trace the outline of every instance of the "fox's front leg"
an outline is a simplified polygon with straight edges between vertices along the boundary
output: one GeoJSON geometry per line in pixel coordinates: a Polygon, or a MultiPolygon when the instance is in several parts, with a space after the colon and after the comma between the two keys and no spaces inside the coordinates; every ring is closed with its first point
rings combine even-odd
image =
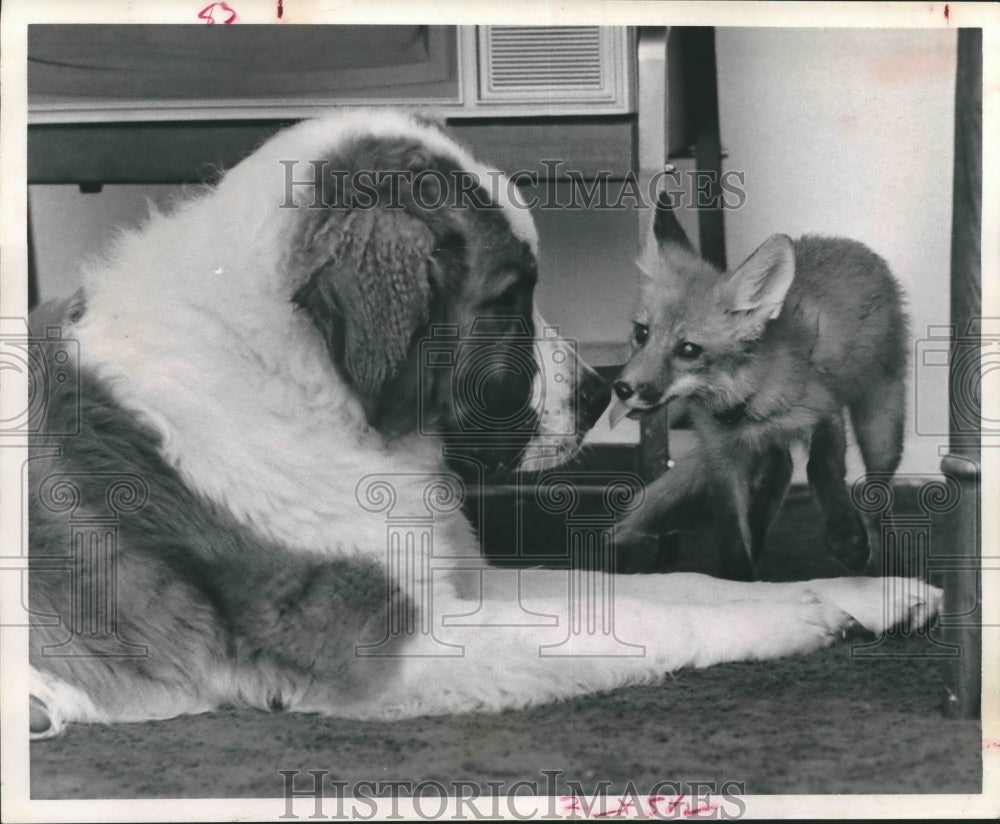
{"type": "Polygon", "coordinates": [[[749,518],[752,544],[751,555],[754,565],[759,566],[764,552],[769,531],[782,506],[791,481],[793,470],[793,463],[789,447],[781,445],[772,445],[764,450],[757,465],[754,469],[755,475],[751,491],[751,498],[749,518]]]}
{"type": "Polygon", "coordinates": [[[720,556],[719,573],[722,577],[748,581],[756,579],[756,565],[753,553],[753,533],[750,526],[751,472],[750,462],[731,452],[714,447],[710,456],[712,475],[710,486],[713,518],[720,556]]]}
{"type": "Polygon", "coordinates": [[[672,517],[684,520],[682,508],[704,490],[708,473],[704,465],[705,461],[699,449],[678,456],[672,468],[651,483],[646,487],[641,505],[616,525],[616,541],[618,546],[637,544],[660,535],[667,530],[672,517]]]}
{"type": "Polygon", "coordinates": [[[843,419],[839,415],[835,418],[821,421],[814,430],[810,444],[807,471],[809,482],[821,510],[823,536],[828,550],[852,572],[862,572],[869,561],[870,550],[866,526],[858,512],[854,509],[846,485],[846,439],[843,419]]]}

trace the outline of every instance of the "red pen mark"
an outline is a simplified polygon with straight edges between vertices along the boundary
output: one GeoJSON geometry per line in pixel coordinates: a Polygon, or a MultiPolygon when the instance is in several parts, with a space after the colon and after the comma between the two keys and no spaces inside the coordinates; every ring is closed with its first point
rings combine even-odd
{"type": "Polygon", "coordinates": [[[237,13],[225,2],[214,2],[200,11],[197,15],[199,19],[204,19],[207,25],[212,25],[218,22],[229,25],[237,19],[237,13]]]}
{"type": "Polygon", "coordinates": [[[636,798],[617,797],[612,804],[607,804],[613,799],[604,799],[600,810],[593,810],[599,800],[595,798],[584,805],[576,796],[561,796],[560,801],[563,807],[562,812],[576,818],[578,813],[589,819],[599,819],[610,817],[632,819],[654,816],[658,818],[696,818],[708,814],[717,819],[720,806],[707,800],[694,799],[689,802],[683,794],[673,799],[662,796],[650,796],[642,799],[636,798]]]}
{"type": "Polygon", "coordinates": [[[283,0],[277,0],[277,15],[278,19],[281,19],[283,15],[283,0]]]}
{"type": "Polygon", "coordinates": [[[593,816],[597,818],[612,816],[627,816],[634,805],[632,800],[627,800],[620,798],[618,800],[618,806],[614,809],[594,813],[593,816]]]}
{"type": "Polygon", "coordinates": [[[575,812],[581,809],[579,799],[573,796],[560,796],[560,802],[564,808],[564,812],[575,812]]]}
{"type": "Polygon", "coordinates": [[[649,798],[650,805],[657,815],[669,816],[674,813],[675,809],[684,803],[685,796],[681,795],[673,799],[669,799],[663,796],[654,796],[649,798]],[[666,801],[666,807],[665,811],[659,810],[658,807],[666,801]]]}
{"type": "Polygon", "coordinates": [[[946,22],[950,22],[950,12],[949,5],[945,3],[944,10],[944,15],[946,22]]]}

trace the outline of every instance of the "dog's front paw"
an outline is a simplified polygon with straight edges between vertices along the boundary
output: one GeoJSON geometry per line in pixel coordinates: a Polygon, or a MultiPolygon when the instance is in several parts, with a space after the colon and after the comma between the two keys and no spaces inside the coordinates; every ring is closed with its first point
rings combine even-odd
{"type": "Polygon", "coordinates": [[[909,629],[919,629],[931,621],[940,611],[942,599],[942,590],[918,578],[889,577],[885,578],[843,578],[810,582],[810,587],[823,597],[836,604],[853,618],[855,622],[871,632],[880,633],[897,626],[909,629]]]}
{"type": "Polygon", "coordinates": [[[706,666],[726,661],[745,660],[766,660],[815,651],[835,641],[852,619],[837,603],[821,594],[807,590],[794,600],[754,600],[736,601],[717,606],[703,606],[704,616],[693,622],[697,646],[697,654],[693,666],[706,666]]]}
{"type": "Polygon", "coordinates": [[[896,607],[899,617],[896,622],[913,631],[924,627],[931,623],[940,613],[943,602],[943,590],[917,578],[890,578],[885,580],[901,583],[899,598],[899,602],[896,607]]]}

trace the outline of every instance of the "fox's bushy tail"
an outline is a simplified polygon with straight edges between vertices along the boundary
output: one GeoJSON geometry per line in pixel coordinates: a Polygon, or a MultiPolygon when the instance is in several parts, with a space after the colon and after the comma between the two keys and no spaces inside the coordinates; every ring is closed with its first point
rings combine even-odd
{"type": "Polygon", "coordinates": [[[615,534],[619,545],[635,543],[660,534],[669,527],[671,513],[678,514],[678,509],[682,504],[692,503],[692,499],[707,488],[707,479],[703,458],[696,449],[676,458],[672,468],[646,486],[644,502],[617,525],[615,534]]]}

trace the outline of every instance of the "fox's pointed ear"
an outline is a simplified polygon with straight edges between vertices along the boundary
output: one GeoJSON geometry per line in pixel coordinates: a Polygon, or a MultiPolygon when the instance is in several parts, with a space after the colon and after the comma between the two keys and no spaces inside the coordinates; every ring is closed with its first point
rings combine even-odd
{"type": "Polygon", "coordinates": [[[652,234],[658,245],[663,246],[669,244],[680,246],[693,254],[697,254],[694,248],[677,220],[673,207],[671,196],[665,192],[659,192],[655,206],[652,224],[652,234]]]}
{"type": "Polygon", "coordinates": [[[731,275],[727,285],[729,292],[729,311],[749,313],[763,321],[778,317],[795,274],[795,259],[793,243],[787,235],[776,234],[766,241],[731,275]]]}
{"type": "Polygon", "coordinates": [[[665,192],[660,192],[655,205],[650,226],[644,247],[637,261],[638,268],[646,275],[658,280],[662,279],[666,263],[665,254],[672,246],[682,249],[687,253],[698,256],[679,223],[673,209],[671,196],[665,192]]]}

